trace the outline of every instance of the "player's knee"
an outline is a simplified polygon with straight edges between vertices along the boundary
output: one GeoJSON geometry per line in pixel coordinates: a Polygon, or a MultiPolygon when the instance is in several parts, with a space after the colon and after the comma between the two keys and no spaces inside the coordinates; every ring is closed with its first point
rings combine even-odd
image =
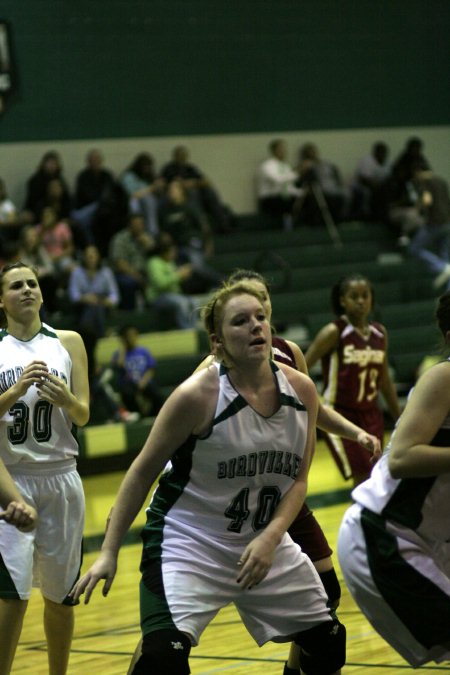
{"type": "Polygon", "coordinates": [[[339,606],[341,595],[341,588],[335,571],[336,570],[332,569],[324,572],[319,572],[319,575],[328,597],[328,603],[327,603],[330,608],[335,609],[339,606]]]}
{"type": "Polygon", "coordinates": [[[340,669],[345,664],[346,650],[346,632],[345,628],[336,618],[327,622],[322,623],[313,628],[302,632],[297,635],[295,641],[300,648],[300,663],[301,671],[308,675],[329,675],[340,669]]]}
{"type": "Polygon", "coordinates": [[[133,670],[131,675],[147,675],[150,673],[153,675],[189,675],[190,671],[188,660],[191,646],[189,638],[183,633],[175,629],[171,630],[167,629],[153,632],[144,636],[142,644],[142,653],[133,670]]]}

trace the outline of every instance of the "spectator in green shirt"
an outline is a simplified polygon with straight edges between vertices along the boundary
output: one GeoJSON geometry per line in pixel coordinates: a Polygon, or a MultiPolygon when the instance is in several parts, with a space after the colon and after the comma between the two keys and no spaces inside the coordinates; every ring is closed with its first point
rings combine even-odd
{"type": "Polygon", "coordinates": [[[157,311],[173,317],[174,327],[184,329],[195,327],[198,317],[198,305],[194,297],[183,293],[182,282],[190,278],[194,272],[192,263],[187,263],[177,266],[176,262],[177,254],[177,247],[169,233],[162,233],[158,238],[155,253],[147,260],[147,273],[146,298],[149,304],[157,309],[157,311]]]}

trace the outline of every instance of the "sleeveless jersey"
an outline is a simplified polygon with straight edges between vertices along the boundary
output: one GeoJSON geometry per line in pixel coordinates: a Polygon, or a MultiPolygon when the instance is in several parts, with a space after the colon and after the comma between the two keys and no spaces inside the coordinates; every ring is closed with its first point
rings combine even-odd
{"type": "MultiPolygon", "coordinates": [[[[268,524],[278,503],[291,486],[298,473],[304,452],[309,414],[280,368],[272,361],[271,366],[280,394],[280,407],[271,417],[264,417],[256,412],[232,386],[224,366],[216,363],[219,376],[219,393],[214,419],[206,437],[190,436],[173,455],[170,470],[163,474],[148,510],[146,529],[153,544],[162,541],[163,527],[168,524],[173,531],[197,532],[199,536],[233,540],[244,545],[268,524]]],[[[148,542],[146,548],[150,554],[148,542]]]]}
{"type": "MultiPolygon", "coordinates": [[[[63,409],[39,398],[36,387],[32,384],[27,391],[0,419],[0,455],[8,467],[14,465],[18,468],[25,463],[50,462],[72,458],[78,454],[78,444],[74,435],[75,430],[69,417],[63,409]]],[[[12,336],[4,329],[0,331],[0,394],[4,392],[17,381],[26,366],[34,360],[42,360],[48,365],[50,372],[64,380],[70,387],[72,364],[70,356],[53,329],[43,323],[40,331],[28,341],[22,341],[12,336]]]]}
{"type": "MultiPolygon", "coordinates": [[[[408,530],[414,541],[414,532],[423,539],[433,542],[450,542],[450,473],[432,477],[403,479],[393,479],[389,471],[388,462],[389,445],[382,457],[375,465],[370,478],[352,491],[353,501],[390,521],[406,528],[406,532],[402,530],[402,537],[408,540],[408,530]]],[[[450,414],[430,444],[439,447],[450,447],[450,414]]]]}
{"type": "Polygon", "coordinates": [[[283,363],[297,369],[297,366],[295,361],[295,357],[289,345],[286,340],[280,337],[273,335],[272,338],[272,350],[273,358],[275,361],[283,363]]]}
{"type": "Polygon", "coordinates": [[[334,322],[339,332],[339,342],[336,350],[322,358],[322,369],[324,384],[323,400],[325,404],[339,409],[366,410],[375,407],[380,387],[383,364],[386,357],[386,339],[381,324],[374,322],[369,323],[369,337],[363,337],[348,320],[340,318],[334,322]]]}

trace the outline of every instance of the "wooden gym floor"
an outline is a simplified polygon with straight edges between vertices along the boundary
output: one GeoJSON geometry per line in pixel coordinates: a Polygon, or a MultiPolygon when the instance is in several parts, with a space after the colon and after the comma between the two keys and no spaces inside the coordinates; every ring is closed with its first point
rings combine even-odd
{"type": "MultiPolygon", "coordinates": [[[[89,606],[81,605],[76,609],[76,626],[69,670],[69,675],[85,675],[92,672],[101,675],[125,675],[131,657],[139,637],[138,612],[138,593],[140,548],[138,532],[145,519],[143,511],[136,520],[127,544],[122,549],[119,561],[119,570],[108,598],[103,598],[98,588],[89,606]]],[[[289,646],[270,643],[259,649],[248,635],[234,607],[223,609],[206,630],[199,645],[191,651],[190,663],[192,675],[281,675],[289,646]]],[[[338,615],[347,628],[347,663],[343,671],[347,675],[405,675],[415,672],[376,634],[355,605],[343,583],[336,556],[334,560],[342,586],[343,595],[338,615]]],[[[310,476],[308,503],[313,510],[334,549],[337,532],[343,513],[349,504],[349,487],[340,477],[323,444],[319,441],[310,476]]],[[[115,473],[84,478],[87,505],[86,548],[83,570],[87,569],[94,559],[101,540],[106,518],[123,474],[115,473]]],[[[16,675],[48,675],[42,624],[42,603],[39,593],[36,589],[30,602],[12,673],[16,675]]],[[[420,669],[420,674],[450,672],[450,663],[429,665],[420,669]]]]}

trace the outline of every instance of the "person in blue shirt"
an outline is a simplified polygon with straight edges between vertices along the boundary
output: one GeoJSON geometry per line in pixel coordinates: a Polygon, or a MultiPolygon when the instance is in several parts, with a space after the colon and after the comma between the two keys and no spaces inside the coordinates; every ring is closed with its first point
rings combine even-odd
{"type": "Polygon", "coordinates": [[[156,415],[164,402],[164,398],[154,380],[155,371],[157,363],[155,358],[147,348],[138,344],[139,338],[139,332],[133,325],[123,325],[119,331],[121,346],[112,356],[112,364],[117,373],[118,388],[125,406],[128,410],[140,412],[144,416],[149,414],[156,415]]]}

